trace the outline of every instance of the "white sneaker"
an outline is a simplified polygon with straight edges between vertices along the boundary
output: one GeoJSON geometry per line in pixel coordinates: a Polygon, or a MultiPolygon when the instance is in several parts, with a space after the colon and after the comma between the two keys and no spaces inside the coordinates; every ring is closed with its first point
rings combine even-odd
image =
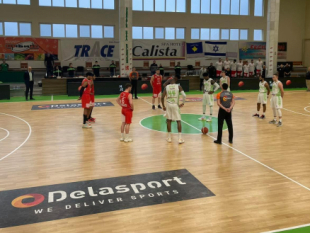
{"type": "Polygon", "coordinates": [[[123,142],[124,140],[124,138],[120,138],[120,141],[123,142]]]}
{"type": "Polygon", "coordinates": [[[168,138],[166,139],[168,143],[171,143],[172,141],[172,139],[170,138],[168,138]]]}
{"type": "Polygon", "coordinates": [[[204,121],[207,119],[205,117],[202,117],[197,120],[204,121]]]}
{"type": "Polygon", "coordinates": [[[179,144],[182,144],[186,142],[182,139],[179,139],[179,144]]]}
{"type": "Polygon", "coordinates": [[[85,129],[91,128],[91,126],[90,128],[88,124],[83,124],[82,128],[87,128],[85,129]]]}
{"type": "Polygon", "coordinates": [[[87,125],[88,123],[88,127],[91,128],[92,128],[92,126],[91,122],[86,122],[87,125]]]}
{"type": "Polygon", "coordinates": [[[211,122],[212,120],[211,116],[210,118],[207,119],[207,122],[211,122]]]}
{"type": "Polygon", "coordinates": [[[124,142],[128,143],[126,142],[132,142],[134,141],[130,138],[126,138],[125,140],[124,138],[124,142]]]}

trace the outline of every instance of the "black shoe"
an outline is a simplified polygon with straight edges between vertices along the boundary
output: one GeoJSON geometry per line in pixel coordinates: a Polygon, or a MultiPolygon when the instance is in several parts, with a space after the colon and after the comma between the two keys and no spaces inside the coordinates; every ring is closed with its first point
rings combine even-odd
{"type": "Polygon", "coordinates": [[[214,143],[222,145],[221,144],[223,143],[217,140],[215,140],[214,143]]]}
{"type": "Polygon", "coordinates": [[[138,99],[138,97],[135,97],[135,99],[138,99]]]}
{"type": "Polygon", "coordinates": [[[158,109],[162,109],[163,108],[159,105],[158,104],[158,109]]]}
{"type": "Polygon", "coordinates": [[[30,100],[36,100],[34,98],[30,98],[30,100]]]}
{"type": "Polygon", "coordinates": [[[25,100],[28,101],[28,99],[25,100]]]}
{"type": "Polygon", "coordinates": [[[152,109],[155,110],[155,105],[154,106],[153,104],[152,109]]]}
{"type": "Polygon", "coordinates": [[[231,140],[228,142],[231,144],[233,144],[233,141],[231,140]]]}

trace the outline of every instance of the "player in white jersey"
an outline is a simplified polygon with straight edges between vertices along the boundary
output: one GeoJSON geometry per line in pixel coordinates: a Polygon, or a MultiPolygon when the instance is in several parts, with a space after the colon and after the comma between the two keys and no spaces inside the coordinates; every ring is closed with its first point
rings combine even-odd
{"type": "Polygon", "coordinates": [[[262,70],[263,66],[263,61],[262,63],[261,58],[259,58],[259,59],[256,63],[256,73],[257,75],[261,75],[262,70]]]}
{"type": "Polygon", "coordinates": [[[223,63],[221,58],[220,57],[218,62],[216,62],[216,76],[219,77],[220,77],[220,75],[223,69],[223,63]]]}
{"type": "Polygon", "coordinates": [[[162,100],[163,110],[166,111],[167,119],[167,126],[168,136],[167,140],[170,144],[172,140],[171,137],[171,124],[172,120],[177,122],[179,137],[179,144],[181,144],[185,142],[182,138],[182,130],[181,121],[180,108],[184,106],[186,98],[186,95],[183,90],[181,86],[175,83],[178,81],[178,76],[177,76],[170,80],[170,84],[167,85],[164,91],[162,96],[162,100]],[[180,92],[183,97],[183,103],[179,105],[179,98],[180,92]],[[166,109],[165,102],[165,97],[167,97],[167,107],[166,109]]]}
{"type": "Polygon", "coordinates": [[[254,117],[258,117],[261,119],[265,119],[266,108],[268,97],[270,93],[270,89],[268,83],[269,82],[266,82],[264,77],[260,76],[259,79],[259,91],[257,103],[257,113],[252,116],[254,117]],[[263,106],[263,113],[261,116],[259,115],[261,106],[261,103],[263,106]]]}
{"type": "Polygon", "coordinates": [[[243,67],[243,63],[242,60],[239,60],[239,63],[237,63],[237,76],[240,77],[242,76],[243,67]]]}
{"type": "Polygon", "coordinates": [[[227,57],[226,56],[226,60],[224,62],[224,70],[228,71],[226,70],[230,69],[231,62],[229,61],[227,57]]]}
{"type": "Polygon", "coordinates": [[[245,63],[243,66],[243,76],[245,77],[249,77],[249,68],[248,63],[246,60],[245,63]]]}
{"type": "Polygon", "coordinates": [[[254,62],[252,59],[251,61],[248,66],[249,66],[249,77],[250,77],[254,76],[255,66],[254,62]]]}
{"type": "Polygon", "coordinates": [[[223,71],[221,74],[220,83],[220,87],[225,83],[229,84],[228,85],[228,87],[227,91],[230,91],[230,77],[226,76],[225,72],[223,71]]]}
{"type": "Polygon", "coordinates": [[[231,62],[231,77],[237,77],[237,64],[235,59],[232,64],[231,62]]]}
{"type": "Polygon", "coordinates": [[[213,93],[217,91],[219,89],[219,85],[211,78],[210,78],[208,73],[204,73],[203,75],[204,79],[204,85],[203,104],[203,116],[198,120],[206,120],[206,114],[205,116],[206,110],[206,106],[207,104],[210,108],[210,115],[208,120],[207,120],[208,122],[212,121],[213,108],[214,104],[214,98],[213,93]]]}
{"type": "Polygon", "coordinates": [[[271,102],[271,106],[273,110],[274,115],[274,119],[268,123],[272,124],[276,124],[278,127],[282,126],[282,114],[281,110],[283,107],[283,103],[284,91],[282,81],[281,83],[278,79],[278,75],[277,74],[273,75],[272,93],[271,102]],[[279,120],[278,124],[277,122],[277,114],[278,116],[279,120]]]}

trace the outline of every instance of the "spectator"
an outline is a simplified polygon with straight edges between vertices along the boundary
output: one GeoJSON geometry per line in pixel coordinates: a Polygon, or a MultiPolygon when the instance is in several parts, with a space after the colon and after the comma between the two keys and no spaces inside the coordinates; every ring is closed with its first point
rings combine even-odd
{"type": "Polygon", "coordinates": [[[240,77],[242,76],[243,66],[243,61],[241,60],[240,59],[238,64],[237,62],[237,76],[240,77]]]}
{"type": "Polygon", "coordinates": [[[9,67],[9,66],[4,59],[3,62],[0,66],[2,72],[4,72],[8,71],[9,67]]]}
{"type": "Polygon", "coordinates": [[[267,66],[263,65],[262,70],[262,77],[265,78],[266,76],[266,67],[267,66]]]}
{"type": "Polygon", "coordinates": [[[75,69],[72,64],[71,62],[69,65],[69,68],[67,69],[69,76],[70,77],[74,77],[75,75],[75,69]]]}
{"type": "Polygon", "coordinates": [[[30,100],[34,100],[33,95],[34,78],[34,72],[32,72],[32,67],[29,66],[28,69],[29,70],[24,73],[24,80],[26,87],[25,98],[26,96],[26,101],[28,101],[28,96],[30,90],[30,100]]]}
{"type": "Polygon", "coordinates": [[[310,67],[308,67],[308,72],[306,74],[306,80],[307,90],[309,93],[310,89],[310,67]]]}
{"type": "Polygon", "coordinates": [[[213,63],[210,63],[210,66],[207,68],[209,75],[210,78],[216,78],[216,69],[214,65],[213,67],[213,63]]]}
{"type": "Polygon", "coordinates": [[[278,68],[277,70],[278,72],[278,77],[280,78],[284,78],[284,67],[282,63],[278,68]]]}
{"type": "Polygon", "coordinates": [[[230,68],[227,68],[225,71],[225,75],[229,77],[231,77],[231,72],[230,68]]]}
{"type": "Polygon", "coordinates": [[[116,66],[113,60],[112,61],[112,62],[109,67],[110,72],[110,76],[112,77],[116,75],[116,66]]]}
{"type": "Polygon", "coordinates": [[[100,68],[101,68],[99,64],[98,65],[98,61],[95,61],[95,63],[92,68],[93,72],[96,77],[100,77],[100,68]]]}
{"type": "Polygon", "coordinates": [[[243,67],[243,77],[249,77],[249,68],[248,61],[245,61],[243,67]]]}
{"type": "Polygon", "coordinates": [[[157,65],[155,60],[154,60],[150,67],[151,75],[154,75],[155,74],[157,69],[158,69],[158,65],[157,65]]]}
{"type": "Polygon", "coordinates": [[[237,77],[237,67],[236,58],[233,62],[232,64],[231,62],[231,76],[228,77],[237,77]]]}
{"type": "Polygon", "coordinates": [[[164,76],[164,69],[160,63],[159,69],[160,71],[160,76],[161,74],[163,78],[164,76]]]}
{"type": "Polygon", "coordinates": [[[284,73],[285,77],[290,77],[291,75],[291,68],[289,64],[287,62],[284,68],[284,73]]]}
{"type": "Polygon", "coordinates": [[[253,59],[252,59],[250,63],[248,64],[249,68],[249,77],[253,77],[254,76],[255,66],[253,59]]]}
{"type": "Polygon", "coordinates": [[[135,93],[135,99],[138,99],[137,94],[137,86],[139,77],[139,73],[137,72],[135,66],[134,68],[133,66],[132,71],[129,76],[130,82],[131,80],[132,87],[132,91],[131,89],[132,97],[135,93]]]}
{"type": "Polygon", "coordinates": [[[228,57],[226,57],[226,60],[224,62],[224,69],[226,72],[229,68],[230,70],[231,63],[228,59],[228,57]]]}
{"type": "Polygon", "coordinates": [[[204,78],[203,74],[206,73],[207,73],[207,69],[204,67],[203,67],[199,70],[200,82],[200,91],[202,91],[204,78]]]}
{"type": "Polygon", "coordinates": [[[50,53],[47,53],[45,57],[45,59],[44,63],[46,67],[46,73],[47,77],[53,76],[53,74],[54,60],[50,53]]]}
{"type": "Polygon", "coordinates": [[[56,68],[53,73],[54,73],[54,76],[57,77],[61,77],[62,70],[61,72],[60,67],[61,66],[56,66],[56,68]]]}
{"type": "Polygon", "coordinates": [[[256,75],[260,76],[262,74],[262,70],[263,62],[262,63],[261,58],[259,58],[259,59],[256,63],[256,68],[255,66],[256,70],[256,75]]]}
{"type": "Polygon", "coordinates": [[[175,67],[175,76],[179,75],[180,77],[181,75],[181,66],[179,61],[175,67]]]}
{"type": "Polygon", "coordinates": [[[219,77],[220,77],[221,74],[223,70],[223,63],[221,58],[220,57],[218,62],[216,62],[216,76],[219,77]]]}

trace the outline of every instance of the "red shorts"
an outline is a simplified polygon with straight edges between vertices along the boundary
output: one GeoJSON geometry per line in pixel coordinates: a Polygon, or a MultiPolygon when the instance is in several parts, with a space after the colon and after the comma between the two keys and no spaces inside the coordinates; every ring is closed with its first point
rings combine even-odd
{"type": "Polygon", "coordinates": [[[94,94],[91,94],[90,97],[92,103],[94,106],[95,101],[95,97],[94,94]]]}
{"type": "Polygon", "coordinates": [[[123,108],[122,111],[122,122],[125,122],[127,124],[131,124],[132,122],[133,111],[131,109],[127,109],[123,108]]]}
{"type": "Polygon", "coordinates": [[[256,70],[257,75],[260,75],[261,74],[261,70],[256,70]]]}
{"type": "Polygon", "coordinates": [[[89,94],[85,94],[85,92],[82,96],[82,108],[84,108],[89,109],[92,105],[92,103],[91,98],[89,94]]]}
{"type": "Polygon", "coordinates": [[[242,71],[237,71],[237,75],[240,76],[242,75],[242,71]]]}
{"type": "Polygon", "coordinates": [[[238,72],[234,71],[231,71],[231,77],[236,77],[236,73],[238,72]]]}
{"type": "Polygon", "coordinates": [[[216,76],[219,77],[220,76],[222,71],[216,70],[216,76]]]}
{"type": "Polygon", "coordinates": [[[243,77],[244,76],[245,77],[249,77],[249,73],[244,73],[243,77]]]}
{"type": "Polygon", "coordinates": [[[254,74],[254,72],[249,72],[249,76],[253,76],[254,74]]]}
{"type": "Polygon", "coordinates": [[[153,98],[161,97],[160,96],[162,90],[161,86],[153,86],[153,98]]]}

